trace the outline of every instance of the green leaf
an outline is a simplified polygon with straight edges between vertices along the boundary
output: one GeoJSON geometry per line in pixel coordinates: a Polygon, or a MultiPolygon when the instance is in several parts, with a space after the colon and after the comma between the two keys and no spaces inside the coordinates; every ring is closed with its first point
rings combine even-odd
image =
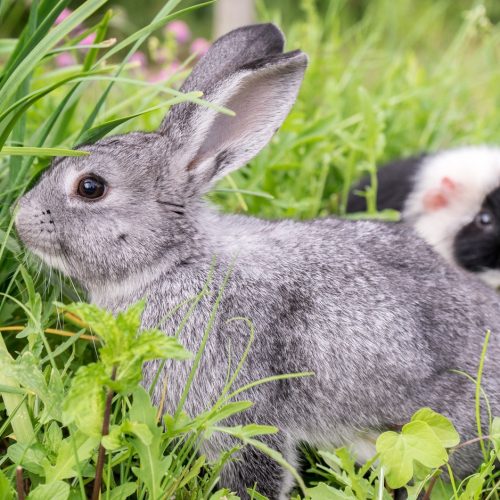
{"type": "Polygon", "coordinates": [[[125,434],[136,436],[143,444],[147,446],[151,444],[153,436],[147,425],[143,423],[126,420],[120,425],[116,425],[112,426],[109,434],[102,438],[102,443],[105,448],[109,450],[114,450],[124,445],[125,442],[123,436],[125,434]]]}
{"type": "Polygon", "coordinates": [[[391,488],[400,488],[409,482],[413,476],[414,470],[413,463],[414,459],[425,467],[434,468],[439,467],[447,462],[448,454],[435,433],[426,422],[416,420],[403,426],[401,434],[391,431],[381,434],[377,440],[376,447],[381,463],[384,468],[387,482],[391,488]]]}
{"type": "Polygon", "coordinates": [[[14,500],[14,493],[13,489],[12,489],[9,481],[1,469],[0,472],[0,500],[14,500]]]}
{"type": "Polygon", "coordinates": [[[177,488],[180,489],[189,483],[190,481],[198,476],[203,466],[205,465],[206,459],[204,455],[200,455],[194,463],[190,468],[189,471],[184,478],[179,484],[177,488]]]}
{"type": "Polygon", "coordinates": [[[185,434],[199,425],[198,418],[192,419],[183,411],[178,414],[175,417],[169,414],[164,414],[163,419],[165,426],[165,435],[171,438],[175,437],[181,434],[185,434]]]}
{"type": "Polygon", "coordinates": [[[17,90],[19,85],[33,70],[38,63],[50,50],[56,46],[58,42],[74,29],[78,27],[82,22],[104,4],[108,0],[88,0],[75,10],[72,15],[48,32],[24,58],[17,64],[8,77],[6,81],[2,82],[0,89],[0,103],[8,103],[17,90]]]}
{"type": "Polygon", "coordinates": [[[141,319],[145,306],[145,300],[141,300],[136,303],[132,305],[125,311],[119,312],[116,318],[116,325],[122,332],[126,332],[129,337],[134,337],[140,328],[141,324],[141,319]]]}
{"type": "Polygon", "coordinates": [[[53,421],[46,430],[43,437],[43,443],[46,448],[52,453],[56,453],[59,448],[63,438],[62,431],[60,427],[57,422],[53,421]]]}
{"type": "Polygon", "coordinates": [[[7,448],[7,454],[10,460],[15,464],[21,466],[28,471],[38,475],[43,475],[44,473],[43,465],[46,460],[46,451],[38,442],[30,446],[20,443],[16,443],[7,448]]]}
{"type": "Polygon", "coordinates": [[[94,437],[87,437],[85,434],[77,432],[77,433],[66,438],[61,443],[54,464],[50,464],[45,461],[43,465],[46,482],[49,483],[75,477],[77,473],[76,469],[78,465],[81,466],[88,460],[99,443],[99,439],[94,437]]]}
{"type": "MultiPolygon", "coordinates": [[[[212,495],[210,496],[210,500],[240,500],[240,497],[236,496],[235,494],[231,492],[227,489],[223,489],[216,492],[212,495]]],[[[256,500],[268,500],[267,497],[263,497],[254,492],[251,492],[254,494],[253,499],[256,500]]]]}
{"type": "Polygon", "coordinates": [[[142,111],[123,117],[108,121],[100,125],[98,125],[86,131],[80,136],[79,141],[80,144],[85,144],[92,143],[103,137],[117,127],[135,118],[162,108],[166,106],[170,106],[179,103],[184,102],[193,98],[198,98],[204,95],[200,92],[191,92],[191,93],[176,97],[142,111]]]}
{"type": "Polygon", "coordinates": [[[81,366],[78,370],[72,381],[70,389],[64,401],[63,408],[63,415],[65,425],[74,422],[80,431],[89,436],[100,437],[101,433],[104,414],[105,400],[105,386],[108,382],[110,377],[107,374],[103,365],[95,363],[85,366],[81,366]]]}
{"type": "Polygon", "coordinates": [[[240,401],[229,403],[215,410],[214,411],[214,416],[210,417],[206,424],[208,426],[212,425],[222,420],[226,419],[235,414],[242,412],[251,407],[253,403],[249,401],[240,401]]]}
{"type": "Polygon", "coordinates": [[[2,38],[4,39],[0,39],[0,53],[3,53],[10,54],[14,48],[17,42],[17,39],[10,39],[2,38]]]}
{"type": "Polygon", "coordinates": [[[14,362],[5,357],[0,351],[0,370],[8,372],[10,377],[22,386],[40,398],[44,405],[44,412],[42,422],[51,419],[61,420],[61,414],[62,392],[53,391],[49,389],[44,375],[38,365],[38,361],[31,352],[26,352],[17,358],[14,362]]]}
{"type": "Polygon", "coordinates": [[[500,455],[500,417],[494,417],[492,421],[490,435],[495,450],[498,455],[500,455]]]}
{"type": "Polygon", "coordinates": [[[442,415],[433,411],[431,408],[422,408],[413,415],[411,421],[422,421],[428,424],[428,425],[445,448],[450,448],[459,444],[460,440],[460,436],[449,419],[442,415]]]}
{"type": "Polygon", "coordinates": [[[0,156],[34,156],[38,157],[53,156],[86,156],[90,154],[85,151],[60,148],[29,147],[28,147],[4,146],[0,151],[0,156]]]}
{"type": "Polygon", "coordinates": [[[354,500],[357,498],[352,491],[346,492],[332,487],[322,482],[313,488],[308,488],[307,491],[308,498],[311,500],[354,500]]]}
{"type": "Polygon", "coordinates": [[[118,347],[120,338],[116,326],[116,321],[112,314],[104,309],[100,308],[94,304],[80,302],[67,305],[58,303],[55,304],[60,308],[76,315],[93,330],[93,332],[100,336],[105,342],[112,343],[118,347]]]}
{"type": "Polygon", "coordinates": [[[164,458],[160,446],[161,442],[162,430],[158,425],[156,419],[157,409],[151,403],[149,395],[141,386],[133,392],[133,400],[130,412],[130,418],[135,422],[141,423],[146,425],[151,433],[152,439],[150,445],[145,445],[143,441],[136,436],[129,438],[129,442],[133,445],[139,457],[140,466],[131,468],[134,473],[145,485],[149,494],[149,498],[160,498],[162,490],[161,487],[161,482],[168,470],[171,461],[171,457],[164,458]]]}
{"type": "Polygon", "coordinates": [[[243,426],[237,426],[225,429],[231,429],[230,433],[237,437],[244,440],[250,438],[260,435],[274,434],[278,432],[277,428],[273,426],[265,425],[251,424],[243,426]]]}
{"type": "Polygon", "coordinates": [[[69,484],[62,481],[56,481],[52,483],[47,485],[40,485],[30,492],[31,493],[27,496],[27,500],[67,500],[69,496],[70,490],[69,484]]]}
{"type": "Polygon", "coordinates": [[[109,500],[124,500],[135,493],[137,489],[137,484],[135,483],[128,482],[122,484],[111,490],[109,496],[109,500]]]}
{"type": "Polygon", "coordinates": [[[153,439],[153,435],[148,426],[144,423],[127,420],[121,424],[121,430],[124,434],[128,434],[136,436],[143,444],[147,446],[151,445],[153,439]]]}
{"type": "Polygon", "coordinates": [[[483,485],[485,480],[484,475],[479,473],[473,475],[468,479],[467,484],[465,490],[459,497],[460,500],[476,500],[480,498],[483,489],[483,485]]]}

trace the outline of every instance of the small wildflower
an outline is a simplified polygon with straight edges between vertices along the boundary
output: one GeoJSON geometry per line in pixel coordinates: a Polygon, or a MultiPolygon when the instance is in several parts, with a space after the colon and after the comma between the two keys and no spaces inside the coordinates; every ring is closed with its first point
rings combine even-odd
{"type": "Polygon", "coordinates": [[[55,23],[56,25],[61,23],[72,14],[72,10],[68,8],[64,8],[57,18],[56,19],[55,23]]]}
{"type": "Polygon", "coordinates": [[[203,38],[196,38],[192,43],[190,47],[190,50],[192,54],[197,54],[198,56],[202,56],[206,54],[211,45],[209,41],[203,38]]]}
{"type": "Polygon", "coordinates": [[[144,68],[147,64],[147,60],[146,56],[143,52],[139,51],[137,51],[131,56],[129,60],[130,62],[138,64],[139,68],[144,68]]]}
{"type": "Polygon", "coordinates": [[[159,83],[167,80],[178,70],[180,66],[178,62],[174,60],[174,62],[170,64],[167,68],[164,68],[158,71],[152,71],[148,73],[147,80],[151,83],[159,83]]]}
{"type": "Polygon", "coordinates": [[[75,59],[70,53],[66,52],[62,52],[55,57],[55,62],[57,66],[61,68],[71,66],[76,64],[76,60],[75,59]]]}
{"type": "Polygon", "coordinates": [[[96,33],[90,33],[90,34],[81,40],[80,44],[85,45],[92,45],[94,42],[96,37],[96,33]]]}
{"type": "Polygon", "coordinates": [[[171,33],[175,38],[178,43],[184,43],[188,42],[191,38],[191,32],[187,24],[183,21],[177,20],[178,21],[173,21],[166,25],[165,30],[167,33],[171,33]]]}

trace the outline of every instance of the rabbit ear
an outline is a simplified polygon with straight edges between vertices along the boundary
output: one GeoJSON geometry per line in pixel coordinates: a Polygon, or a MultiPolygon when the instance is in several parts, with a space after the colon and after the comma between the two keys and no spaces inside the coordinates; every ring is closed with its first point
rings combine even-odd
{"type": "Polygon", "coordinates": [[[181,88],[181,92],[190,92],[196,90],[206,93],[209,88],[213,87],[216,83],[242,66],[252,61],[283,52],[284,40],[283,33],[274,25],[269,23],[242,27],[234,30],[216,40],[208,51],[195,66],[181,88]]]}
{"type": "MultiPolygon", "coordinates": [[[[184,103],[174,106],[161,125],[159,132],[168,138],[173,154],[168,163],[176,170],[177,177],[186,178],[195,183],[197,192],[207,189],[211,182],[244,165],[266,145],[285,119],[296,98],[307,64],[307,56],[299,51],[284,53],[276,51],[277,45],[269,44],[266,48],[273,47],[271,54],[249,61],[247,55],[240,51],[233,61],[217,63],[216,57],[224,57],[225,48],[234,55],[234,48],[227,47],[225,42],[216,47],[223,39],[230,40],[238,32],[245,33],[243,46],[252,50],[245,43],[264,27],[256,26],[230,33],[214,44],[214,55],[205,63],[203,58],[199,64],[210,74],[202,75],[196,66],[193,80],[186,85],[186,90],[194,90],[194,81],[202,81],[204,97],[208,102],[228,108],[235,112],[235,116],[224,115],[211,108],[191,103],[184,103]],[[215,65],[216,77],[210,72],[215,65]],[[238,60],[244,64],[237,65],[238,60]]],[[[266,27],[265,32],[270,29],[276,35],[276,28],[266,27]]],[[[254,38],[255,45],[260,45],[258,38],[254,38]]],[[[262,45],[258,52],[267,51],[262,45]]]]}

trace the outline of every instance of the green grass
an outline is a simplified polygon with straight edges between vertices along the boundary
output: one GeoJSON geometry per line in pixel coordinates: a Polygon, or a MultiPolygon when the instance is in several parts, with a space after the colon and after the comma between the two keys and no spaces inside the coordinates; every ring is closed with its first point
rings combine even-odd
{"type": "MultiPolygon", "coordinates": [[[[165,83],[150,85],[126,63],[126,58],[176,11],[194,3],[170,0],[159,5],[156,16],[134,30],[119,31],[105,0],[86,0],[72,16],[54,28],[54,20],[68,1],[33,0],[30,12],[18,10],[20,2],[4,0],[0,3],[1,32],[20,38],[0,42],[0,328],[5,328],[0,339],[0,498],[10,498],[18,464],[33,488],[39,487],[36,498],[86,498],[90,493],[96,468],[99,436],[109,386],[115,391],[103,478],[103,498],[154,498],[158,488],[180,498],[220,498],[228,492],[216,493],[218,472],[235,450],[228,450],[215,465],[198,456],[199,441],[215,430],[239,436],[243,445],[261,446],[254,436],[274,430],[266,428],[221,429],[219,421],[226,414],[245,410],[223,396],[212,409],[192,420],[180,412],[169,420],[169,432],[162,429],[150,402],[133,377],[119,387],[111,380],[111,366],[94,344],[81,337],[89,334],[75,318],[63,315],[53,302],[69,303],[81,296],[77,286],[41,269],[22,251],[13,231],[11,206],[49,164],[51,156],[65,154],[83,138],[138,129],[155,129],[171,100],[180,99],[169,87],[178,85],[185,71],[165,83]],[[78,51],[78,65],[59,69],[54,63],[57,48],[76,46],[84,35],[74,35],[73,28],[83,22],[87,32],[96,32],[95,46],[87,52],[78,51]],[[94,408],[84,426],[70,410],[69,402],[80,399],[94,408]],[[55,329],[78,334],[68,338],[52,334],[55,329]],[[111,24],[119,42],[108,42],[111,24]],[[6,26],[17,19],[18,26],[6,26]]],[[[303,219],[343,213],[346,193],[354,180],[365,173],[375,173],[378,164],[400,156],[457,145],[500,142],[500,33],[498,4],[486,1],[487,11],[477,2],[445,0],[373,0],[369,2],[258,0],[259,18],[282,25],[290,49],[300,47],[310,55],[310,65],[296,106],[272,143],[248,166],[223,180],[209,197],[224,210],[273,218],[290,217],[303,219]]],[[[345,451],[328,452],[305,451],[308,485],[324,482],[307,493],[313,498],[388,498],[388,490],[380,487],[381,466],[370,462],[360,470],[345,451]]],[[[499,498],[500,481],[491,458],[499,450],[497,441],[477,474],[463,483],[436,482],[432,498],[499,498]]],[[[429,487],[433,467],[417,471],[410,493],[429,487]]],[[[183,19],[203,20],[203,8],[185,13],[183,19]]],[[[165,348],[147,355],[166,358],[173,353],[165,348]]],[[[375,217],[375,193],[369,193],[370,216],[375,217]]],[[[136,324],[129,317],[130,335],[135,334],[136,324]]],[[[103,321],[103,312],[86,322],[103,321]]],[[[492,433],[500,434],[496,420],[492,433]]],[[[106,346],[112,340],[102,335],[106,346]]]]}

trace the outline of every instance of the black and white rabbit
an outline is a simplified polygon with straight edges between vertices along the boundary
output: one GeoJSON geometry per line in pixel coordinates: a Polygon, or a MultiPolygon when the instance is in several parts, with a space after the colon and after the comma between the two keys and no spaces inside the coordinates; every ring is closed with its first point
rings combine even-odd
{"type": "MultiPolygon", "coordinates": [[[[401,211],[403,220],[413,225],[419,234],[449,261],[475,274],[494,289],[500,287],[500,148],[481,146],[458,148],[437,153],[399,160],[382,167],[378,171],[377,206],[379,210],[390,208],[401,211]]],[[[350,192],[347,205],[347,212],[360,212],[366,210],[365,198],[356,194],[371,185],[370,177],[364,177],[350,192]]]]}
{"type": "MultiPolygon", "coordinates": [[[[171,335],[186,315],[189,306],[174,308],[199,294],[211,274],[210,289],[187,319],[179,339],[193,352],[198,349],[219,289],[228,275],[222,300],[185,408],[191,415],[199,412],[215,401],[225,383],[228,366],[235,367],[249,339],[248,323],[234,318],[249,318],[255,326],[255,340],[237,383],[241,385],[276,374],[312,371],[315,376],[257,385],[238,397],[255,402],[249,410],[230,419],[234,425],[252,422],[276,425],[281,431],[266,438],[268,444],[283,453],[289,462],[296,465],[296,444],[303,441],[323,447],[364,440],[367,436],[407,421],[416,410],[425,405],[452,417],[465,440],[475,435],[474,401],[475,385],[451,369],[476,373],[485,331],[493,329],[483,380],[494,413],[500,414],[500,383],[497,370],[500,357],[500,305],[495,292],[448,266],[408,227],[363,221],[352,222],[331,218],[301,222],[289,220],[271,221],[237,215],[221,215],[201,199],[216,180],[245,164],[265,146],[286,117],[297,95],[308,61],[301,51],[283,53],[283,36],[275,26],[268,24],[240,28],[220,38],[197,64],[181,90],[203,90],[206,100],[236,111],[235,118],[219,114],[212,109],[187,102],[172,107],[157,132],[114,136],[84,147],[90,156],[55,160],[37,185],[20,200],[16,223],[20,237],[31,251],[77,280],[88,290],[91,301],[118,312],[144,296],[148,300],[143,319],[144,328],[159,324],[171,335]]],[[[291,476],[269,458],[248,447],[222,471],[221,483],[246,498],[245,488],[258,484],[258,490],[271,498],[285,498],[292,485],[291,476]]],[[[153,397],[159,402],[163,383],[168,383],[166,411],[174,411],[192,365],[168,362],[153,397]]],[[[454,454],[456,472],[464,476],[480,462],[480,449],[472,445],[454,454]]],[[[233,443],[228,435],[214,434],[202,450],[212,459],[233,443]]],[[[155,362],[145,367],[145,382],[150,383],[158,366],[155,362]]]]}

